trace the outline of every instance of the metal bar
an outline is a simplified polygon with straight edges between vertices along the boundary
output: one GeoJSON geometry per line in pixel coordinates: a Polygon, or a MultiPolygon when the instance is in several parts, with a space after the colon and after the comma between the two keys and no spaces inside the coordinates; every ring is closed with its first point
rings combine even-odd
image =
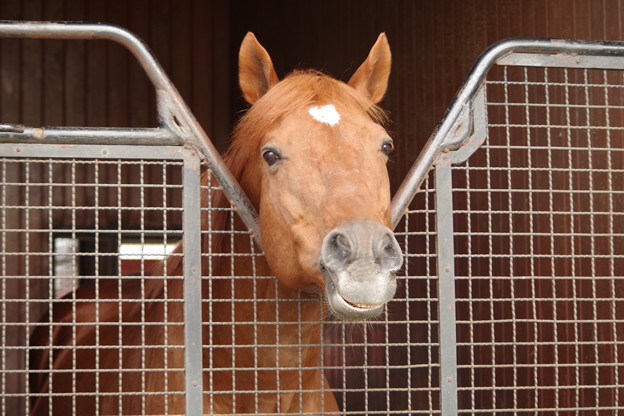
{"type": "Polygon", "coordinates": [[[262,249],[256,210],[224,163],[219,153],[195,118],[174,86],[145,43],[129,31],[115,25],[86,23],[36,22],[11,22],[0,22],[0,37],[63,39],[95,39],[115,41],[130,51],[141,65],[156,89],[158,114],[161,125],[181,137],[184,143],[197,148],[204,156],[214,176],[221,185],[225,194],[236,209],[243,222],[254,234],[258,246],[262,249]]]}
{"type": "Polygon", "coordinates": [[[33,38],[56,39],[77,39],[92,40],[96,39],[113,41],[119,43],[131,52],[139,62],[157,90],[167,90],[171,85],[169,80],[149,49],[140,39],[127,30],[116,25],[92,23],[64,22],[35,22],[5,21],[0,23],[0,37],[9,38],[33,38]]]}
{"type": "MultiPolygon", "coordinates": [[[[582,42],[565,40],[520,38],[507,40],[496,43],[483,53],[471,70],[464,84],[449,107],[443,120],[430,137],[392,199],[391,220],[393,228],[397,225],[413,199],[426,175],[432,167],[441,149],[441,144],[452,130],[456,120],[471,101],[482,84],[489,69],[500,60],[513,53],[538,54],[545,54],[575,57],[579,55],[608,56],[620,59],[624,57],[624,43],[604,42],[582,42]]],[[[579,60],[592,67],[602,67],[590,60],[579,60]]]]}
{"type": "Polygon", "coordinates": [[[128,145],[112,145],[95,147],[90,145],[64,145],[32,144],[28,143],[20,144],[0,144],[0,157],[39,158],[77,158],[100,159],[150,159],[154,160],[165,159],[182,159],[191,153],[196,151],[179,146],[150,146],[128,145]]]}
{"type": "Polygon", "coordinates": [[[450,163],[437,166],[435,174],[436,191],[437,229],[437,262],[439,281],[439,300],[438,304],[439,312],[440,366],[440,403],[442,416],[453,416],[457,414],[457,360],[455,288],[453,215],[452,204],[452,173],[450,163]]]}
{"type": "Polygon", "coordinates": [[[80,128],[58,127],[44,127],[36,128],[17,125],[0,125],[0,143],[29,143],[62,144],[88,144],[92,145],[111,144],[119,144],[148,145],[165,146],[180,145],[184,143],[183,139],[165,128],[80,128]]]}
{"type": "Polygon", "coordinates": [[[184,203],[183,226],[185,231],[183,239],[184,249],[184,327],[185,347],[186,415],[196,415],[203,414],[203,405],[202,326],[201,253],[201,236],[200,201],[198,197],[200,190],[200,168],[198,159],[188,157],[185,162],[183,170],[183,199],[184,203]]]}
{"type": "Polygon", "coordinates": [[[597,56],[550,54],[545,55],[532,53],[513,53],[496,61],[498,65],[514,66],[537,67],[577,68],[598,68],[610,70],[624,70],[624,60],[619,56],[597,56]]]}

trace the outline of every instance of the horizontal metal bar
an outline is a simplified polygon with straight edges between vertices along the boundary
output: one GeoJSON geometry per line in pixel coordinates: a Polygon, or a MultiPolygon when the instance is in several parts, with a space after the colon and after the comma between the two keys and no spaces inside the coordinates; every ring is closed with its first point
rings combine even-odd
{"type": "Polygon", "coordinates": [[[35,158],[69,158],[92,159],[174,159],[185,159],[189,153],[194,153],[194,150],[189,149],[179,146],[151,146],[129,145],[104,145],[96,147],[90,145],[78,144],[74,145],[60,144],[8,143],[0,146],[0,157],[35,158]]]}
{"type": "Polygon", "coordinates": [[[543,55],[532,53],[514,53],[501,58],[497,63],[498,65],[515,66],[540,67],[577,68],[608,69],[609,70],[620,70],[624,69],[624,60],[619,56],[595,56],[575,55],[553,54],[543,55]]]}
{"type": "Polygon", "coordinates": [[[13,126],[14,130],[0,128],[0,142],[22,143],[57,144],[122,145],[130,144],[135,145],[154,145],[163,146],[180,145],[184,143],[183,139],[165,128],[96,128],[44,127],[38,128],[13,126]]]}
{"type": "Polygon", "coordinates": [[[127,30],[115,25],[92,23],[64,22],[35,22],[5,21],[0,23],[0,38],[34,38],[57,39],[76,39],[91,40],[96,39],[113,41],[119,43],[131,52],[145,70],[147,75],[157,89],[167,89],[170,82],[156,61],[146,44],[133,34],[127,30]]]}
{"type": "MultiPolygon", "coordinates": [[[[595,57],[596,61],[595,67],[600,67],[600,57],[612,57],[609,61],[612,66],[616,59],[624,61],[624,43],[612,42],[577,41],[549,39],[536,39],[521,38],[506,40],[496,43],[483,53],[472,68],[466,80],[451,104],[441,124],[435,129],[392,199],[391,218],[392,224],[395,228],[416,194],[422,182],[432,167],[438,155],[442,151],[441,146],[447,135],[451,133],[456,120],[473,99],[491,67],[513,53],[531,54],[539,58],[540,54],[566,56],[573,61],[577,56],[595,57]]],[[[590,58],[584,58],[578,61],[589,66],[590,58]]]]}

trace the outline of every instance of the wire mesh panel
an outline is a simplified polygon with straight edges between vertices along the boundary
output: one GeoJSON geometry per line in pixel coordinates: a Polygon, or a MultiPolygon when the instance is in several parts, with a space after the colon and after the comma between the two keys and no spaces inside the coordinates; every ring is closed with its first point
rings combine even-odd
{"type": "Polygon", "coordinates": [[[432,192],[427,191],[417,198],[417,208],[408,212],[398,234],[405,247],[417,247],[400,278],[398,293],[380,320],[366,324],[333,322],[319,292],[291,290],[277,283],[247,228],[259,237],[256,211],[160,67],[139,39],[118,27],[83,24],[10,22],[0,24],[0,37],[113,40],[132,51],[156,89],[159,128],[99,128],[0,126],[1,177],[0,250],[3,277],[0,289],[0,411],[8,415],[163,414],[319,414],[380,414],[430,414],[439,412],[437,318],[432,216],[432,192]],[[211,170],[202,170],[196,152],[201,153],[211,170]]]}
{"type": "MultiPolygon", "coordinates": [[[[163,158],[172,151],[162,151],[162,160],[138,158],[147,151],[127,148],[116,152],[131,159],[112,158],[6,157],[0,159],[2,198],[0,205],[0,255],[2,262],[0,333],[2,340],[0,348],[0,410],[4,415],[45,414],[149,414],[155,409],[164,409],[167,414],[183,414],[185,395],[184,372],[183,299],[181,276],[169,276],[160,264],[164,256],[182,256],[170,251],[180,239],[184,207],[182,203],[184,160],[163,158]]],[[[62,149],[61,153],[86,155],[103,153],[101,148],[83,146],[80,150],[62,149]]],[[[43,156],[47,153],[44,146],[38,148],[43,156]]]]}
{"type": "Polygon", "coordinates": [[[324,414],[438,414],[438,361],[432,191],[422,192],[397,232],[404,247],[415,247],[414,254],[408,255],[398,292],[381,319],[367,324],[333,322],[318,293],[286,290],[269,274],[263,255],[255,249],[252,234],[245,229],[206,169],[202,187],[186,189],[191,174],[199,185],[199,170],[189,168],[187,160],[170,159],[172,148],[152,151],[148,159],[137,158],[146,151],[82,145],[69,152],[60,146],[62,157],[36,156],[49,153],[47,146],[21,145],[29,155],[2,158],[1,245],[2,267],[0,401],[4,415],[36,414],[189,414],[185,405],[191,386],[184,380],[193,369],[200,371],[204,413],[279,414],[306,413],[311,400],[321,400],[324,414]],[[201,312],[187,308],[193,301],[185,290],[189,251],[202,249],[201,312]],[[203,356],[199,361],[185,361],[185,351],[192,347],[183,330],[192,318],[201,316],[203,356]],[[185,223],[190,200],[201,201],[201,223],[185,223]],[[199,245],[175,248],[182,237],[201,230],[199,245]],[[74,155],[98,155],[112,151],[106,158],[68,157],[74,155]],[[339,411],[328,404],[337,403],[339,411]]]}
{"type": "Polygon", "coordinates": [[[202,230],[203,318],[204,413],[269,414],[320,414],[309,408],[320,402],[321,414],[437,414],[438,405],[436,295],[433,232],[433,210],[430,192],[421,193],[414,204],[420,208],[409,212],[396,235],[404,246],[414,246],[414,254],[409,256],[395,298],[389,303],[387,312],[378,320],[366,323],[346,323],[334,321],[318,293],[286,289],[270,274],[263,255],[254,247],[252,233],[242,230],[234,209],[214,197],[219,188],[207,177],[202,190],[203,198],[214,208],[203,207],[203,224],[221,224],[202,230]],[[333,409],[335,402],[340,410],[333,409]]]}
{"type": "Polygon", "coordinates": [[[624,114],[623,75],[620,71],[543,67],[501,66],[489,71],[486,85],[488,126],[486,143],[464,164],[453,168],[454,213],[457,305],[458,403],[460,413],[513,414],[556,414],[613,415],[624,409],[624,368],[621,363],[624,352],[624,285],[624,114]]]}
{"type": "Polygon", "coordinates": [[[3,25],[4,34],[90,37],[94,34],[121,42],[135,51],[158,90],[159,129],[40,129],[10,125],[0,131],[8,141],[0,146],[0,411],[6,415],[163,414],[368,414],[614,414],[623,409],[624,303],[624,106],[621,45],[536,41],[496,44],[477,67],[392,202],[392,221],[406,257],[396,295],[379,319],[365,324],[334,321],[318,290],[294,290],[276,282],[253,238],[259,236],[256,212],[164,74],[136,38],[109,26],[3,25]],[[566,55],[571,51],[605,56],[600,63],[611,70],[591,70],[591,58],[566,55]],[[125,143],[144,143],[152,146],[108,145],[116,135],[125,143]],[[436,164],[435,184],[428,183],[427,172],[436,164]],[[213,170],[200,167],[199,150],[213,170]],[[529,51],[508,59],[514,49],[529,51]],[[501,57],[505,65],[489,69],[501,57]],[[32,144],[45,136],[48,144],[32,144]]]}

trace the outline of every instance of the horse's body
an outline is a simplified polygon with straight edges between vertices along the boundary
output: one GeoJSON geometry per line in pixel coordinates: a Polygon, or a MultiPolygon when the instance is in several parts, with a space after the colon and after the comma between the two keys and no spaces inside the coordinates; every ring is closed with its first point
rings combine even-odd
{"type": "MultiPolygon", "coordinates": [[[[277,276],[279,284],[271,279],[204,279],[203,298],[217,300],[237,299],[235,307],[229,302],[212,302],[203,308],[203,321],[213,323],[203,332],[204,358],[204,414],[339,412],[338,407],[321,369],[320,320],[324,315],[319,301],[299,301],[304,297],[315,298],[306,288],[324,289],[329,309],[340,318],[354,320],[377,316],[394,293],[394,273],[403,261],[395,239],[386,227],[389,222],[389,189],[385,161],[391,145],[386,133],[376,122],[383,116],[374,104],[385,94],[391,56],[383,34],[348,86],[317,72],[298,72],[279,83],[268,55],[250,33],[240,47],[240,84],[246,99],[254,105],[237,126],[232,146],[224,160],[258,210],[266,258],[243,258],[235,263],[214,260],[211,266],[214,276],[277,276]]],[[[35,349],[31,357],[31,391],[39,394],[33,401],[33,414],[184,414],[184,369],[183,330],[182,302],[166,302],[162,300],[182,298],[183,280],[179,278],[157,278],[158,274],[146,280],[103,281],[77,290],[75,308],[69,303],[55,303],[52,313],[52,322],[82,322],[87,325],[40,327],[33,334],[32,345],[58,346],[51,361],[46,349],[35,349]],[[152,323],[144,332],[128,324],[145,320],[152,323]],[[148,298],[155,302],[124,304],[122,300],[148,298]],[[69,370],[48,376],[49,370],[69,370]],[[141,392],[171,392],[152,395],[141,392]]],[[[251,252],[249,236],[238,233],[234,239],[203,238],[203,252],[251,252]]],[[[226,212],[218,211],[212,215],[211,224],[204,218],[202,228],[230,229],[226,212]]],[[[166,276],[182,276],[182,257],[173,255],[165,262],[166,276]]],[[[216,206],[227,205],[221,193],[213,196],[216,206]]],[[[236,220],[232,227],[240,231],[245,227],[236,220]]]]}
{"type": "MultiPolygon", "coordinates": [[[[126,301],[150,296],[163,299],[164,280],[146,281],[142,289],[139,279],[125,279],[121,294],[116,280],[102,281],[98,290],[99,309],[96,316],[94,285],[83,286],[76,293],[77,307],[74,313],[70,303],[56,303],[52,312],[56,322],[70,323],[74,314],[79,318],[73,331],[71,326],[55,326],[52,343],[47,340],[48,328],[44,326],[38,328],[32,338],[41,346],[54,345],[63,346],[54,357],[54,370],[66,369],[74,371],[54,374],[52,408],[55,415],[125,414],[184,414],[184,352],[179,347],[184,339],[181,325],[166,328],[169,349],[165,349],[164,325],[149,325],[146,334],[131,325],[122,326],[121,340],[119,332],[119,304],[123,305],[121,320],[126,324],[141,323],[140,303],[119,302],[120,296],[126,301]],[[168,400],[162,395],[139,397],[140,392],[172,392],[168,400]],[[122,368],[127,371],[120,377],[117,371],[96,373],[97,367],[110,370],[122,368]],[[141,367],[148,369],[166,369],[161,372],[141,374],[141,367]],[[95,350],[79,348],[99,344],[97,366],[95,350]],[[97,334],[94,325],[80,326],[95,322],[102,322],[97,334]],[[77,347],[75,352],[65,347],[73,345],[74,332],[77,347]],[[77,396],[75,401],[61,394],[73,394],[77,396]],[[141,349],[130,347],[144,345],[145,357],[141,349]],[[98,399],[93,394],[96,390],[101,394],[98,399]],[[168,372],[166,389],[164,371],[168,372]]],[[[231,303],[222,301],[212,305],[212,345],[206,329],[203,344],[212,346],[212,355],[206,352],[203,365],[213,370],[205,373],[203,383],[207,392],[204,397],[204,413],[211,414],[273,413],[278,411],[291,414],[338,409],[320,368],[320,350],[316,348],[299,349],[298,345],[320,345],[320,325],[300,323],[320,321],[320,302],[283,302],[287,298],[299,299],[302,295],[298,290],[288,289],[268,279],[234,281],[237,302],[233,318],[231,303]],[[233,325],[222,325],[231,322],[255,322],[279,323],[279,328],[275,325],[257,325],[255,333],[248,325],[233,325]],[[259,390],[266,391],[287,391],[278,396],[274,393],[232,393],[259,390]],[[279,317],[274,303],[280,298],[279,317]],[[255,351],[244,346],[263,345],[255,351]],[[227,370],[232,368],[246,369],[235,373],[227,370]],[[301,394],[291,393],[298,390],[312,392],[301,394]],[[264,301],[252,301],[252,295],[264,301]],[[237,346],[233,357],[232,344],[237,346]],[[328,392],[321,398],[320,390],[328,392]],[[251,302],[241,302],[246,296],[251,302]]],[[[49,392],[47,350],[37,350],[37,354],[31,356],[31,368],[43,370],[31,379],[31,392],[49,392]]],[[[216,279],[205,283],[204,293],[210,284],[214,300],[232,299],[232,282],[226,279],[216,279]]],[[[148,322],[163,322],[165,317],[164,302],[147,302],[143,314],[148,322]]],[[[182,308],[180,303],[167,303],[167,323],[183,322],[182,308]]],[[[34,403],[32,415],[49,415],[49,396],[40,396],[34,403]]],[[[168,279],[167,298],[181,299],[183,281],[168,279]]],[[[241,275],[251,275],[251,263],[238,261],[235,271],[241,275]]],[[[255,268],[258,275],[270,275],[266,262],[256,260],[255,268]]],[[[216,268],[215,276],[228,276],[230,265],[225,262],[216,268]]],[[[244,246],[250,241],[244,234],[236,240],[237,252],[245,252],[244,246]]],[[[169,272],[179,274],[181,263],[173,261],[169,272]]],[[[203,312],[203,321],[208,322],[208,307],[203,312]]]]}

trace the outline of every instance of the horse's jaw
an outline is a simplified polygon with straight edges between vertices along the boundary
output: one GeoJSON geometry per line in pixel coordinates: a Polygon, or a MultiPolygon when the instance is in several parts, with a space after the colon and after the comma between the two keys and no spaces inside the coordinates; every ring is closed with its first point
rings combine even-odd
{"type": "Polygon", "coordinates": [[[374,319],[383,312],[385,304],[394,297],[396,289],[396,273],[402,264],[403,258],[398,244],[391,231],[381,224],[368,220],[358,220],[349,222],[333,230],[324,238],[319,262],[319,266],[325,278],[325,294],[331,310],[338,318],[348,321],[374,319]]]}

